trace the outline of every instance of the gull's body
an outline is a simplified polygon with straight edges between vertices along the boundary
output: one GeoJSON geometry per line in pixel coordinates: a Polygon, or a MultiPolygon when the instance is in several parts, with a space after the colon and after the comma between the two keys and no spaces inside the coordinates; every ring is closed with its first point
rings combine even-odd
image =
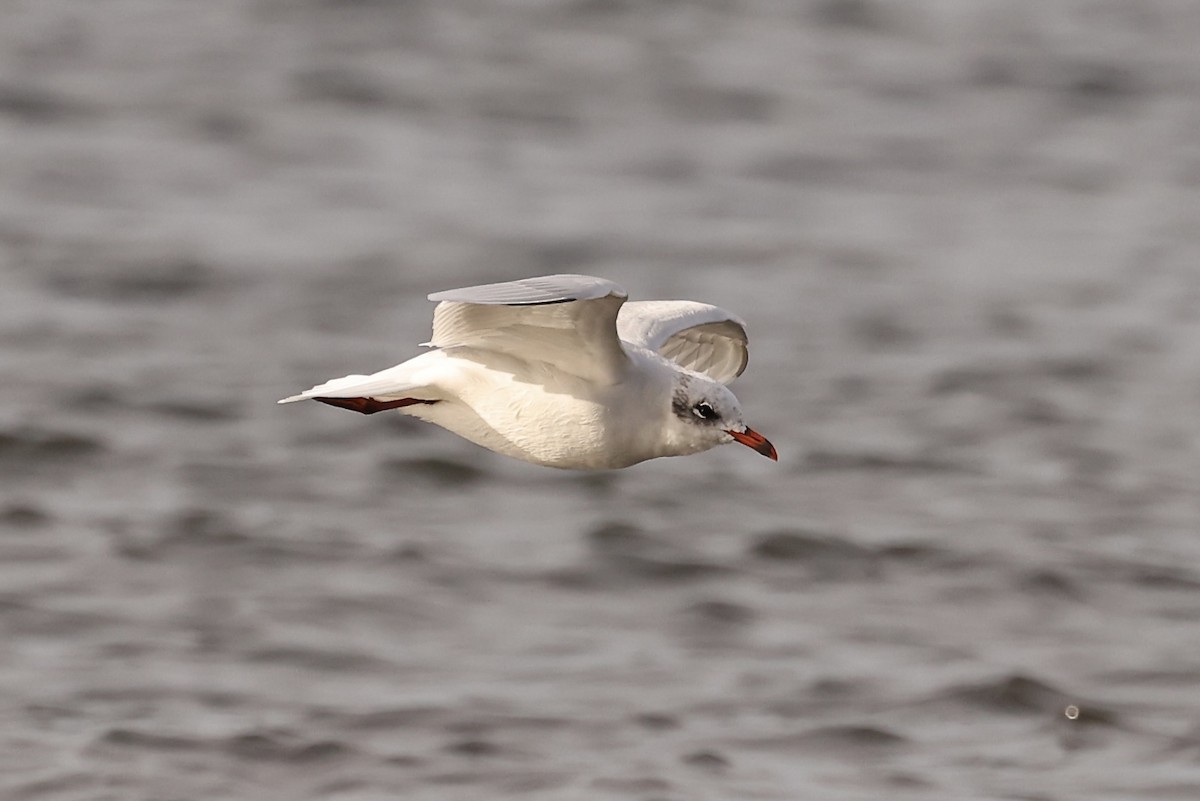
{"type": "Polygon", "coordinates": [[[612,282],[587,276],[559,275],[448,291],[429,296],[440,303],[435,311],[432,350],[379,373],[334,379],[280,403],[310,399],[367,413],[393,409],[440,426],[490,450],[540,465],[576,469],[620,468],[656,457],[694,453],[737,440],[775,459],[772,445],[744,424],[737,400],[724,385],[742,372],[747,359],[744,326],[736,316],[712,306],[684,301],[625,302],[625,292],[612,282]]]}
{"type": "Polygon", "coordinates": [[[645,377],[640,382],[598,387],[574,375],[530,368],[497,356],[481,362],[450,351],[438,350],[418,356],[402,365],[405,380],[437,386],[443,395],[473,398],[471,403],[416,404],[402,408],[403,412],[442,427],[495,452],[547,466],[592,469],[622,467],[662,455],[660,443],[640,436],[641,428],[624,424],[653,406],[653,400],[667,391],[671,377],[667,366],[655,363],[660,360],[634,352],[645,377]]]}

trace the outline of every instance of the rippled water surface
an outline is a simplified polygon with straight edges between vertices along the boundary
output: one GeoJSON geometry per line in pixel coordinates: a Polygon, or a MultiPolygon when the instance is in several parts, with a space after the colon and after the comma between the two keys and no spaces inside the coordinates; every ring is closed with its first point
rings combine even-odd
{"type": "Polygon", "coordinates": [[[1200,395],[1200,12],[1189,3],[862,1],[683,3],[262,0],[79,3],[17,0],[0,25],[0,365],[5,397],[0,423],[0,788],[5,799],[882,799],[1192,799],[1200,797],[1200,452],[1196,410],[1200,395]],[[592,476],[510,462],[398,415],[358,416],[314,404],[278,408],[273,401],[332,376],[383,368],[410,356],[428,335],[431,290],[549,272],[587,272],[619,280],[635,298],[688,297],[728,305],[751,323],[752,365],[735,386],[752,423],[780,448],[778,465],[739,447],[592,476]]]}

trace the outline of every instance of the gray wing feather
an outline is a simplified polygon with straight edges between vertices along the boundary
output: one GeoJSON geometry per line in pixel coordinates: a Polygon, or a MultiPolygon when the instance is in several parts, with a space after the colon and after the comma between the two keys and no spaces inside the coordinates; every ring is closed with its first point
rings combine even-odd
{"type": "Polygon", "coordinates": [[[437,302],[456,302],[486,305],[510,305],[515,306],[551,304],[599,299],[611,295],[623,298],[627,296],[624,290],[614,282],[605,279],[581,275],[562,274],[523,279],[450,290],[430,294],[427,299],[437,302]]]}
{"type": "Polygon", "coordinates": [[[545,364],[566,373],[604,384],[619,381],[629,363],[616,332],[616,316],[627,295],[618,285],[605,279],[576,275],[554,275],[445,291],[432,294],[428,298],[439,303],[435,310],[431,345],[442,348],[461,347],[484,353],[498,353],[527,362],[545,364]]]}

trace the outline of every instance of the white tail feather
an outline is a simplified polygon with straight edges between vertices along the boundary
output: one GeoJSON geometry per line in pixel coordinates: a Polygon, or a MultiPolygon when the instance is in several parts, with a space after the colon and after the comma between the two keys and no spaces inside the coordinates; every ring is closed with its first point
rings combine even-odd
{"type": "Polygon", "coordinates": [[[414,393],[427,387],[404,380],[397,374],[397,368],[392,368],[373,375],[350,375],[328,381],[299,394],[279,400],[280,404],[300,401],[320,397],[340,398],[367,397],[379,400],[392,400],[410,396],[414,393]]]}

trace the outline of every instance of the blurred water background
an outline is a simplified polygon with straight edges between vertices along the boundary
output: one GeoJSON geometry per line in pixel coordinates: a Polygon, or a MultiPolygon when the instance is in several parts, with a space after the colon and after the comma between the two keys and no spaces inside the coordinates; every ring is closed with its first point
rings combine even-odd
{"type": "Polygon", "coordinates": [[[704,0],[700,2],[406,0],[7,0],[0,29],[0,696],[0,795],[14,801],[240,799],[1021,799],[1041,801],[1200,798],[1200,440],[1200,5],[1184,0],[704,0]],[[737,447],[593,476],[514,463],[395,414],[365,418],[314,404],[281,409],[273,401],[332,376],[380,369],[409,357],[429,334],[431,290],[552,272],[584,272],[619,280],[635,298],[692,298],[726,305],[750,321],[752,364],[735,386],[753,424],[780,448],[779,465],[737,447]]]}

